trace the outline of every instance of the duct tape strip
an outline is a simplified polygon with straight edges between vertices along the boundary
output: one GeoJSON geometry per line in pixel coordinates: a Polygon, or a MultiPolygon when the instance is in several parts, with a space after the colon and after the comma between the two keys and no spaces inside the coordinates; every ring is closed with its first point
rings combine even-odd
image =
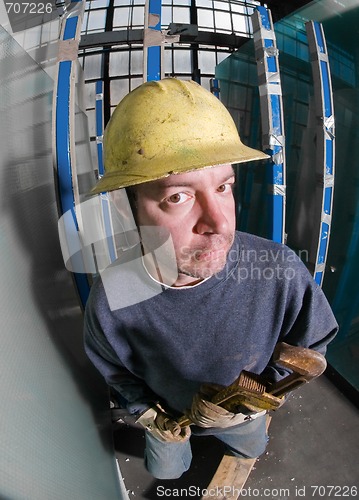
{"type": "Polygon", "coordinates": [[[324,186],[327,187],[333,187],[334,185],[334,175],[325,175],[324,182],[324,186]]]}
{"type": "Polygon", "coordinates": [[[272,156],[272,161],[277,165],[283,164],[284,160],[284,158],[283,151],[279,151],[272,156]]]}
{"type": "Polygon", "coordinates": [[[267,28],[260,27],[260,29],[256,31],[253,35],[254,45],[255,43],[255,49],[258,45],[262,46],[263,42],[261,41],[264,39],[270,40],[274,40],[276,39],[274,31],[266,29],[267,28]]]}
{"type": "Polygon", "coordinates": [[[165,30],[161,33],[163,33],[164,39],[164,43],[171,44],[180,42],[180,34],[176,35],[170,35],[169,32],[171,30],[165,30]]]}
{"type": "Polygon", "coordinates": [[[279,49],[278,51],[277,47],[271,46],[273,47],[266,47],[263,49],[266,56],[273,57],[278,57],[279,53],[279,49]]]}
{"type": "Polygon", "coordinates": [[[57,62],[69,61],[73,61],[77,60],[78,56],[78,53],[79,41],[75,39],[70,39],[68,40],[60,40],[59,43],[59,48],[58,53],[57,62]]]}
{"type": "Polygon", "coordinates": [[[268,186],[268,193],[272,195],[285,197],[286,193],[286,187],[285,185],[271,184],[269,185],[268,186]]]}
{"type": "Polygon", "coordinates": [[[262,138],[262,143],[263,149],[268,149],[272,150],[276,147],[281,147],[284,152],[285,142],[285,137],[283,136],[275,135],[270,133],[267,135],[263,135],[262,138]]]}
{"type": "Polygon", "coordinates": [[[323,122],[325,127],[331,132],[332,132],[331,130],[334,126],[335,121],[334,120],[334,116],[332,115],[325,118],[324,118],[323,122]]]}
{"type": "Polygon", "coordinates": [[[320,52],[316,54],[318,60],[321,61],[325,62],[329,62],[328,54],[320,52]]]}
{"type": "Polygon", "coordinates": [[[317,174],[316,178],[317,184],[321,186],[322,187],[333,187],[334,185],[334,175],[330,174],[325,175],[321,173],[319,174],[317,174]]]}
{"type": "Polygon", "coordinates": [[[325,139],[332,141],[336,138],[335,137],[334,131],[330,130],[329,130],[325,128],[325,139]]]}
{"type": "Polygon", "coordinates": [[[318,61],[316,60],[327,62],[329,61],[328,55],[327,53],[319,52],[316,51],[316,47],[315,46],[311,49],[313,50],[309,50],[309,57],[310,61],[318,61]]]}
{"type": "Polygon", "coordinates": [[[103,135],[99,136],[97,136],[96,139],[96,144],[102,144],[103,142],[103,135]]]}
{"type": "Polygon", "coordinates": [[[169,30],[157,30],[150,28],[146,28],[144,31],[144,47],[158,46],[164,44],[180,43],[180,35],[168,35],[169,30]]]}
{"type": "Polygon", "coordinates": [[[269,137],[269,145],[271,149],[274,146],[279,146],[284,147],[285,143],[285,137],[282,135],[278,135],[270,134],[269,137]]]}
{"type": "Polygon", "coordinates": [[[321,222],[327,224],[329,227],[332,219],[332,218],[330,214],[325,213],[322,215],[321,222]]]}
{"type": "Polygon", "coordinates": [[[103,93],[97,93],[95,97],[96,100],[103,100],[103,93]]]}
{"type": "Polygon", "coordinates": [[[268,79],[268,83],[274,83],[279,84],[280,82],[280,76],[279,72],[268,72],[267,75],[268,79]]]}
{"type": "Polygon", "coordinates": [[[321,264],[317,264],[315,267],[315,272],[317,273],[324,272],[325,270],[326,265],[323,263],[321,264]]]}
{"type": "Polygon", "coordinates": [[[280,79],[280,75],[278,71],[272,72],[268,71],[263,67],[264,68],[259,68],[258,71],[258,87],[260,87],[263,85],[268,84],[279,85],[279,87],[281,82],[280,79]]]}
{"type": "Polygon", "coordinates": [[[153,28],[154,28],[159,24],[160,20],[160,15],[151,13],[149,13],[148,16],[148,27],[153,28]]]}
{"type": "Polygon", "coordinates": [[[260,96],[273,95],[282,95],[282,90],[281,85],[278,84],[280,83],[265,83],[267,84],[263,84],[259,85],[259,94],[260,96]]]}

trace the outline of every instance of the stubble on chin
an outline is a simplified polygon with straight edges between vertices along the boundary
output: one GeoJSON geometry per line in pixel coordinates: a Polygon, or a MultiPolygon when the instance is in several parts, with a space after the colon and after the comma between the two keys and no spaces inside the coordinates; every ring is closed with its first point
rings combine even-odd
{"type": "Polygon", "coordinates": [[[234,233],[218,240],[213,244],[193,249],[188,248],[182,249],[181,258],[178,259],[178,273],[198,279],[206,279],[223,270],[226,264],[227,257],[234,240],[234,233]],[[208,262],[205,257],[209,252],[216,252],[216,258],[211,259],[209,255],[208,262]]]}

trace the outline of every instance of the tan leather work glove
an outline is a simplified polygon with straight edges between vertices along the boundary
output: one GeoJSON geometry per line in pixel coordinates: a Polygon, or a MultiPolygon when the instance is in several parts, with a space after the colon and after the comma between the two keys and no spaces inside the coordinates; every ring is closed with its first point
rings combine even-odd
{"type": "Polygon", "coordinates": [[[251,419],[251,416],[240,413],[233,413],[211,402],[201,393],[196,393],[193,398],[191,409],[189,413],[190,418],[194,424],[200,427],[207,428],[215,427],[220,428],[225,428],[241,424],[242,423],[251,419]]]}
{"type": "Polygon", "coordinates": [[[135,422],[139,423],[156,438],[163,442],[185,442],[190,438],[191,432],[190,427],[186,426],[182,428],[179,427],[176,421],[171,418],[159,405],[157,405],[143,412],[135,422]]]}

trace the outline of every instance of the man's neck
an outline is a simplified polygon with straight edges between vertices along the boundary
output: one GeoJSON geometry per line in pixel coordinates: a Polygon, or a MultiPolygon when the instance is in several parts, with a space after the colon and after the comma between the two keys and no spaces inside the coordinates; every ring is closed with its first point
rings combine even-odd
{"type": "Polygon", "coordinates": [[[191,286],[197,285],[199,283],[203,281],[203,278],[196,278],[179,272],[178,277],[176,281],[172,286],[176,287],[191,286]]]}
{"type": "Polygon", "coordinates": [[[203,278],[194,277],[181,272],[177,269],[169,269],[168,266],[159,266],[154,253],[150,252],[149,253],[145,252],[142,257],[144,265],[148,273],[154,280],[159,282],[167,286],[176,287],[194,286],[203,281],[203,278]]]}

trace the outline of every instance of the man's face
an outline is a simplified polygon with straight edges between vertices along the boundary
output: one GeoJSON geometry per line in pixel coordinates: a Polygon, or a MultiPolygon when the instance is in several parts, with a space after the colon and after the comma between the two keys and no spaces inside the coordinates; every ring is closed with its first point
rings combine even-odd
{"type": "Polygon", "coordinates": [[[171,234],[178,268],[178,278],[175,285],[185,285],[200,279],[206,278],[220,271],[225,265],[228,252],[233,243],[235,228],[235,207],[232,189],[234,182],[234,174],[231,164],[181,174],[171,175],[166,178],[142,184],[135,187],[137,211],[137,223],[141,226],[157,226],[159,230],[171,234]]]}

